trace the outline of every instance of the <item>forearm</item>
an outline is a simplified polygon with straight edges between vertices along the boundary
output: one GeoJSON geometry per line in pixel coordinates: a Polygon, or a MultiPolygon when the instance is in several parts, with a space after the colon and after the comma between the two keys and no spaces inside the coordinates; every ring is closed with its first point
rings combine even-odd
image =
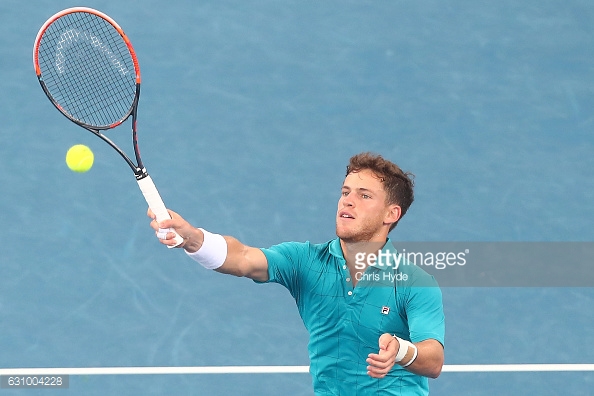
{"type": "Polygon", "coordinates": [[[266,256],[260,249],[247,246],[232,237],[215,234],[193,226],[174,211],[169,210],[170,218],[157,223],[153,212],[148,208],[147,215],[152,219],[151,226],[160,236],[159,230],[173,228],[183,239],[182,245],[174,242],[175,233],[170,232],[164,237],[158,237],[162,243],[170,247],[183,248],[190,257],[208,269],[213,269],[222,273],[245,277],[264,282],[268,280],[268,264],[266,256]]]}
{"type": "Polygon", "coordinates": [[[184,246],[187,253],[197,261],[200,262],[199,256],[205,255],[218,257],[218,261],[223,263],[212,267],[215,271],[240,277],[246,277],[265,282],[268,278],[266,257],[259,249],[247,246],[235,238],[230,236],[222,236],[215,234],[211,234],[206,230],[206,240],[207,244],[214,240],[216,244],[214,247],[210,246],[203,246],[205,239],[205,231],[195,228],[188,234],[188,239],[184,246]]]}
{"type": "Polygon", "coordinates": [[[414,344],[417,348],[417,358],[409,365],[405,369],[418,375],[419,375],[431,378],[436,378],[440,375],[444,362],[444,355],[443,346],[436,340],[431,339],[414,344]]]}
{"type": "Polygon", "coordinates": [[[266,258],[260,249],[255,248],[245,245],[235,238],[230,236],[224,236],[227,243],[227,256],[222,266],[215,270],[218,272],[228,274],[240,277],[245,277],[260,281],[264,281],[268,280],[268,268],[266,258]]]}

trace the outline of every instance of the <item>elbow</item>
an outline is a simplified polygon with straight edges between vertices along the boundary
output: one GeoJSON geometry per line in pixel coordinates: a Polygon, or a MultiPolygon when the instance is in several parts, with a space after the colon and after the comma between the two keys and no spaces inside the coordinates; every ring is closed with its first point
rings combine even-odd
{"type": "Polygon", "coordinates": [[[443,354],[440,358],[435,360],[428,369],[426,375],[428,377],[434,379],[438,378],[441,374],[444,363],[443,354]]]}
{"type": "Polygon", "coordinates": [[[236,265],[228,265],[227,263],[215,271],[219,272],[237,277],[241,277],[263,282],[268,281],[268,274],[267,270],[260,270],[250,265],[245,262],[241,262],[236,265]]]}
{"type": "Polygon", "coordinates": [[[442,371],[443,366],[443,362],[430,361],[426,361],[421,365],[416,365],[414,364],[410,366],[411,370],[410,371],[418,375],[429,378],[434,379],[438,378],[442,371]]]}
{"type": "Polygon", "coordinates": [[[248,275],[246,271],[243,268],[239,267],[234,267],[230,265],[224,265],[214,270],[216,271],[223,274],[230,275],[237,277],[247,277],[248,275]]]}
{"type": "Polygon", "coordinates": [[[435,358],[425,362],[424,367],[417,373],[429,378],[434,379],[438,378],[442,372],[442,367],[443,369],[444,362],[443,358],[439,358],[435,357],[435,358]]]}
{"type": "Polygon", "coordinates": [[[432,379],[435,379],[439,377],[442,371],[442,369],[443,365],[436,365],[435,367],[431,368],[427,374],[427,378],[428,377],[432,379]]]}
{"type": "Polygon", "coordinates": [[[434,379],[438,378],[441,375],[445,359],[443,347],[441,344],[437,344],[437,340],[435,343],[436,347],[433,349],[432,353],[429,354],[428,358],[425,372],[425,376],[434,379]]]}

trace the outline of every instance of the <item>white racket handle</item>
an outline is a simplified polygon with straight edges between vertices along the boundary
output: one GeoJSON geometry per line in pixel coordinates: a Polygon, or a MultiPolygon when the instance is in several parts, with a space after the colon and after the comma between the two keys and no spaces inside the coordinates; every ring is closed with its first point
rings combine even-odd
{"type": "MultiPolygon", "coordinates": [[[[150,176],[147,176],[137,182],[149,207],[155,215],[157,222],[171,218],[159,193],[155,185],[150,176]]],[[[175,230],[170,228],[166,232],[173,232],[176,234],[175,239],[176,245],[167,247],[171,248],[177,246],[183,242],[183,238],[175,232],[175,230]]]]}

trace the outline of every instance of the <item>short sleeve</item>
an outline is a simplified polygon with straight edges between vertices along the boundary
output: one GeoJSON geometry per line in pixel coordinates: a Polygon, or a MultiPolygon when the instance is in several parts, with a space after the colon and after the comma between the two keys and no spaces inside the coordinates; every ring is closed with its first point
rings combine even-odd
{"type": "Polygon", "coordinates": [[[414,342],[420,342],[429,339],[434,339],[444,345],[445,331],[445,318],[443,308],[442,293],[434,277],[422,271],[422,274],[415,274],[425,279],[422,280],[422,286],[411,286],[409,292],[406,304],[406,312],[411,341],[414,342]]]}
{"type": "Polygon", "coordinates": [[[268,265],[268,272],[269,278],[267,282],[277,283],[287,288],[294,298],[298,292],[299,278],[299,273],[303,263],[309,256],[309,243],[287,242],[267,248],[261,248],[267,259],[268,265]]]}

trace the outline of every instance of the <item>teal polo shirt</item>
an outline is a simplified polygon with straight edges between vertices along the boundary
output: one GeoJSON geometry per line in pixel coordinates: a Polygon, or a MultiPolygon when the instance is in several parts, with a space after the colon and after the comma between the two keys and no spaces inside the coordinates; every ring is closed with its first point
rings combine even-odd
{"type": "MultiPolygon", "coordinates": [[[[295,300],[301,317],[310,337],[308,348],[315,395],[428,395],[428,379],[410,372],[397,365],[382,379],[376,379],[367,375],[367,358],[369,353],[378,353],[380,336],[384,333],[390,333],[415,343],[429,339],[435,339],[444,345],[445,327],[441,292],[434,278],[415,265],[400,265],[368,266],[354,288],[338,238],[323,244],[289,242],[262,249],[268,261],[269,282],[281,284],[287,288],[295,300]]],[[[389,240],[384,248],[396,252],[389,240]]]]}

